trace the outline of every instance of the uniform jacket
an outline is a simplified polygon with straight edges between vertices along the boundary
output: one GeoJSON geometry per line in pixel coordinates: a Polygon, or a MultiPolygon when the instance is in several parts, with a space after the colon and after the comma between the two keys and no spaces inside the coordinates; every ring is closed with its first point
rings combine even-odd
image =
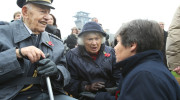
{"type": "MultiPolygon", "coordinates": [[[[24,86],[19,83],[11,83],[14,81],[19,78],[26,77],[28,72],[30,68],[29,63],[30,65],[30,61],[26,59],[17,59],[15,51],[16,48],[21,48],[32,45],[32,39],[30,34],[25,27],[22,21],[21,20],[10,23],[10,25],[4,25],[0,26],[0,75],[0,99],[2,100],[6,100],[11,99],[18,94],[18,93],[23,87],[24,86]]],[[[47,32],[43,32],[41,36],[40,42],[38,48],[40,48],[45,54],[49,53],[50,55],[50,59],[52,59],[56,64],[58,68],[61,72],[64,79],[64,81],[62,82],[56,81],[52,79],[51,83],[57,85],[56,89],[60,90],[63,86],[64,85],[68,84],[68,83],[70,79],[70,75],[68,71],[65,67],[66,65],[66,61],[65,57],[63,53],[64,47],[62,41],[54,36],[55,35],[48,34],[47,32]],[[53,46],[52,46],[47,43],[49,41],[53,41],[51,42],[55,45],[53,46]]]]}
{"type": "Polygon", "coordinates": [[[180,52],[179,54],[180,48],[180,6],[179,6],[175,14],[174,15],[174,16],[169,28],[167,40],[166,46],[166,50],[167,64],[170,70],[172,70],[176,68],[178,66],[180,66],[180,52]]]}
{"type": "MultiPolygon", "coordinates": [[[[118,90],[120,90],[120,94],[117,100],[180,100],[180,87],[178,83],[174,77],[163,63],[163,58],[162,53],[156,50],[151,50],[140,53],[139,53],[127,59],[116,64],[121,70],[122,74],[118,90]]],[[[95,100],[115,100],[115,96],[111,96],[110,94],[106,93],[98,93],[95,100]]]]}
{"type": "Polygon", "coordinates": [[[78,46],[77,48],[72,49],[68,52],[66,57],[67,59],[68,68],[70,72],[72,78],[69,85],[67,86],[66,90],[71,94],[76,97],[78,97],[78,94],[83,91],[84,86],[91,83],[101,81],[105,82],[105,87],[111,87],[115,86],[115,81],[118,74],[116,74],[113,66],[115,63],[115,56],[114,49],[113,49],[110,47],[103,45],[102,46],[98,56],[95,61],[93,60],[82,46],[78,46]],[[110,55],[111,56],[107,57],[103,54],[105,53],[109,53],[110,55]]]}

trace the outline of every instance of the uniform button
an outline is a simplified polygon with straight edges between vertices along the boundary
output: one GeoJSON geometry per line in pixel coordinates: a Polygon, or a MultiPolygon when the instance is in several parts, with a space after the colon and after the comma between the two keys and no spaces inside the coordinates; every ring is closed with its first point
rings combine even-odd
{"type": "Polygon", "coordinates": [[[45,90],[41,89],[42,92],[45,90]]]}

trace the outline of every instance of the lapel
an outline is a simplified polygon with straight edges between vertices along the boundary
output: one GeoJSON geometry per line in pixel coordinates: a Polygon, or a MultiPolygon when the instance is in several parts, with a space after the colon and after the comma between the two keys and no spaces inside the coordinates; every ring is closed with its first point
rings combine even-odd
{"type": "Polygon", "coordinates": [[[43,44],[50,48],[51,50],[52,48],[52,46],[47,43],[52,40],[50,39],[48,33],[46,32],[42,32],[41,35],[40,44],[42,45],[43,44]]]}
{"type": "Polygon", "coordinates": [[[99,52],[99,55],[98,55],[96,60],[95,61],[99,66],[100,64],[101,63],[102,63],[106,57],[104,56],[104,52],[109,53],[109,51],[106,47],[105,49],[105,45],[103,44],[102,43],[101,48],[99,52]]]}
{"type": "Polygon", "coordinates": [[[21,21],[23,20],[19,20],[15,22],[17,23],[14,24],[13,31],[14,35],[13,33],[14,37],[14,43],[17,43],[22,41],[31,36],[30,34],[24,25],[25,24],[21,21]]]}
{"type": "MultiPolygon", "coordinates": [[[[24,25],[25,24],[21,21],[23,20],[18,20],[18,22],[17,20],[15,24],[14,22],[13,31],[14,39],[14,43],[17,44],[19,42],[23,41],[31,36],[30,34],[24,25]]],[[[37,48],[40,48],[45,54],[50,53],[51,56],[52,54],[52,50],[53,50],[52,46],[47,43],[48,41],[52,41],[51,40],[47,32],[42,32],[41,34],[41,38],[39,43],[39,47],[37,48]]]]}
{"type": "Polygon", "coordinates": [[[52,45],[50,45],[46,42],[52,41],[49,36],[47,32],[42,32],[41,34],[40,45],[39,43],[40,47],[39,48],[45,53],[43,54],[48,54],[51,55],[47,58],[53,59],[53,49],[52,45]]]}

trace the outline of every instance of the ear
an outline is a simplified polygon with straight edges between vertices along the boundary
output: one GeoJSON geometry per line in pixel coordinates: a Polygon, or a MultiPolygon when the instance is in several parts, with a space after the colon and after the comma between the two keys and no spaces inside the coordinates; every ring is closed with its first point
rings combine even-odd
{"type": "Polygon", "coordinates": [[[25,6],[22,7],[22,12],[23,18],[27,18],[28,16],[28,8],[25,6]]]}
{"type": "Polygon", "coordinates": [[[137,43],[132,43],[130,47],[131,52],[132,52],[136,53],[137,43]]]}

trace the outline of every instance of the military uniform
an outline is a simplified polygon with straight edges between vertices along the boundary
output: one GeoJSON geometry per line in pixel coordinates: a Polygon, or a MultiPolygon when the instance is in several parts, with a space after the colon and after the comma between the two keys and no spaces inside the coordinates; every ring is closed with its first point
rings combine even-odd
{"type": "MultiPolygon", "coordinates": [[[[0,26],[0,35],[1,33],[0,42],[0,99],[3,100],[7,100],[15,98],[26,84],[27,83],[23,81],[25,80],[18,80],[25,78],[29,76],[29,72],[32,68],[33,67],[29,60],[27,59],[18,59],[15,52],[16,48],[21,48],[33,45],[32,38],[25,25],[21,20],[20,20],[13,22],[8,25],[4,25],[0,26]],[[18,81],[17,82],[17,83],[14,82],[18,81]]],[[[61,73],[61,78],[58,80],[55,79],[50,77],[52,82],[53,90],[55,90],[62,93],[63,91],[62,89],[64,85],[68,84],[70,79],[70,75],[67,69],[65,68],[66,64],[66,60],[64,54],[64,47],[62,41],[58,38],[53,35],[49,34],[46,32],[41,32],[41,37],[37,46],[40,49],[46,54],[49,53],[50,55],[49,59],[50,58],[57,66],[57,67],[61,73]]],[[[46,93],[46,88],[41,87],[37,87],[41,92],[42,93],[46,93]]],[[[44,83],[43,78],[39,78],[42,79],[43,80],[39,83],[44,83]]]]}

